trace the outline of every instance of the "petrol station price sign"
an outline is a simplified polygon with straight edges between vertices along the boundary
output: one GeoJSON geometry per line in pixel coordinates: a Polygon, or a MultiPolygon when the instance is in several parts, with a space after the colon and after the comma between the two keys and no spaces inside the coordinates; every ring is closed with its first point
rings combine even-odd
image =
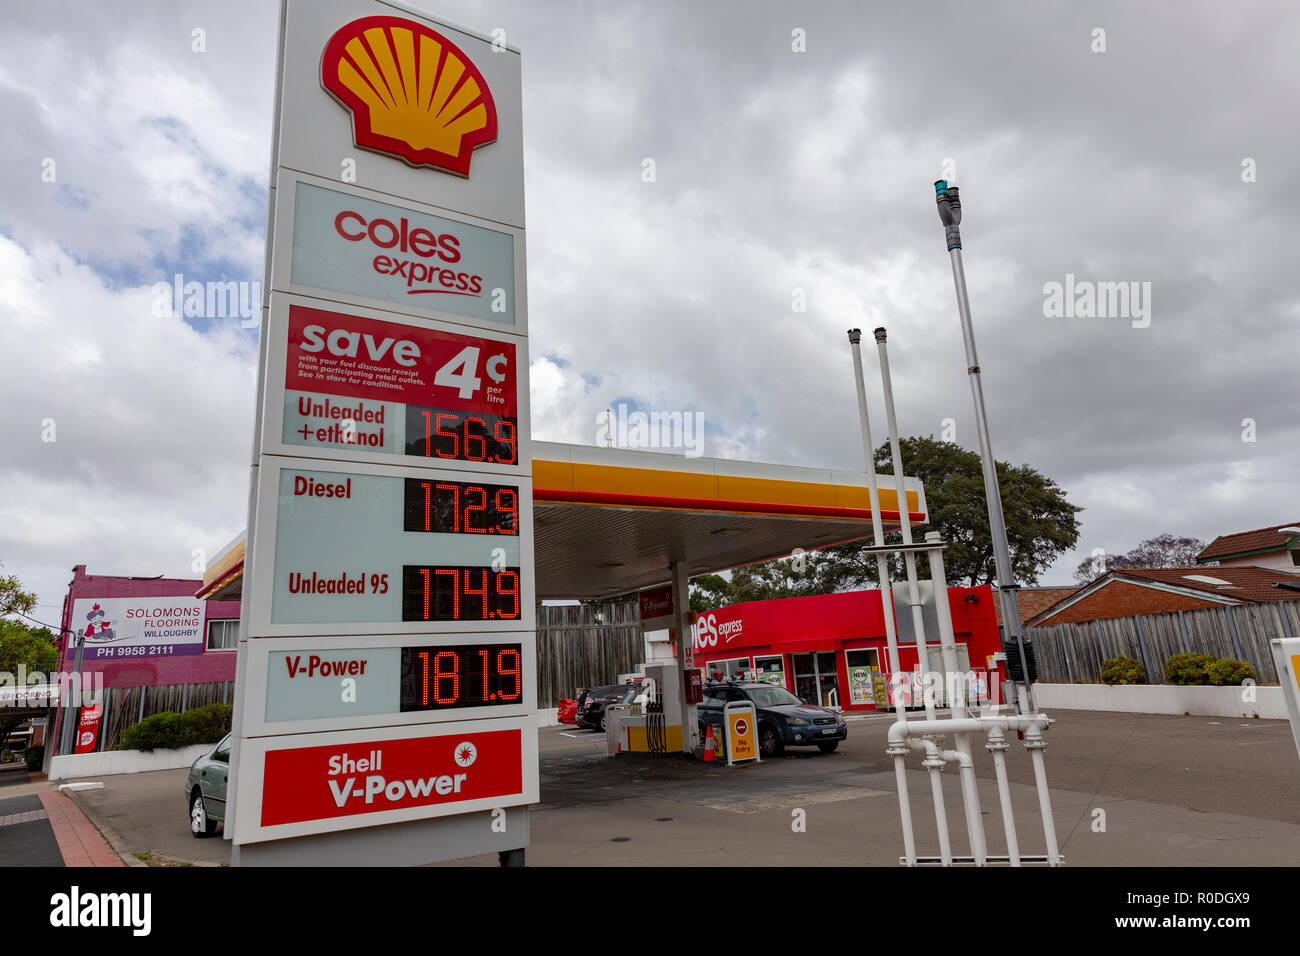
{"type": "Polygon", "coordinates": [[[287,297],[273,311],[270,332],[272,337],[264,421],[264,442],[283,453],[445,468],[521,469],[527,437],[521,430],[521,365],[527,363],[524,340],[508,335],[470,334],[451,325],[409,319],[371,309],[345,313],[318,308],[310,301],[287,297]]]}
{"type": "Polygon", "coordinates": [[[266,638],[250,643],[250,689],[264,702],[249,725],[255,735],[281,734],[440,722],[532,714],[536,709],[536,645],[534,632],[522,631],[477,634],[464,632],[439,635],[383,635],[325,638],[266,638]]]}
{"type": "Polygon", "coordinates": [[[522,558],[532,550],[531,479],[467,472],[445,473],[356,464],[300,459],[279,461],[262,469],[257,538],[263,554],[273,554],[269,585],[258,592],[266,597],[253,607],[253,627],[259,636],[289,636],[305,633],[443,633],[454,630],[520,630],[534,627],[531,565],[522,558]]]}

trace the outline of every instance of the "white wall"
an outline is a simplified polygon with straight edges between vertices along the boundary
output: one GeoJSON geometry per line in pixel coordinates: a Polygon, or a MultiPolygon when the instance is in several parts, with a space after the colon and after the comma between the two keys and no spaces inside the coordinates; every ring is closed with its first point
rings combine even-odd
{"type": "Polygon", "coordinates": [[[212,748],[210,743],[172,750],[134,751],[111,751],[100,753],[61,755],[53,757],[48,774],[48,780],[62,779],[187,768],[199,757],[212,748]]]}
{"type": "Polygon", "coordinates": [[[1040,710],[1065,709],[1180,715],[1186,714],[1225,717],[1257,717],[1267,719],[1289,719],[1281,687],[1276,686],[1258,686],[1251,688],[1256,699],[1252,702],[1241,699],[1247,689],[1239,686],[1223,687],[1205,686],[1071,684],[1034,683],[1035,702],[1040,710]]]}

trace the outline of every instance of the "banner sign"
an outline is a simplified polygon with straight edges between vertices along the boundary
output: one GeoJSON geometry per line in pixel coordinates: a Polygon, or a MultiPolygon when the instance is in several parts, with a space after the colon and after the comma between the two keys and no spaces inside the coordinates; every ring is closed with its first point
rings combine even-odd
{"type": "MultiPolygon", "coordinates": [[[[205,601],[174,595],[160,597],[90,598],[74,600],[71,625],[74,634],[85,638],[85,658],[160,657],[202,653],[205,642],[205,601]]],[[[65,657],[74,657],[76,640],[68,640],[65,657]]]]}
{"type": "Polygon", "coordinates": [[[81,754],[94,752],[96,747],[102,711],[101,705],[94,705],[81,709],[75,753],[81,754]]]}

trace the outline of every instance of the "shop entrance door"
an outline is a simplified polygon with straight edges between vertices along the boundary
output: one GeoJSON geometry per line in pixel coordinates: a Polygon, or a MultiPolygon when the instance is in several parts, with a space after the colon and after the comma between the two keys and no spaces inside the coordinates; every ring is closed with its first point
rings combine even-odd
{"type": "Polygon", "coordinates": [[[841,706],[834,652],[821,652],[791,655],[794,671],[796,696],[811,703],[826,706],[841,706]]]}

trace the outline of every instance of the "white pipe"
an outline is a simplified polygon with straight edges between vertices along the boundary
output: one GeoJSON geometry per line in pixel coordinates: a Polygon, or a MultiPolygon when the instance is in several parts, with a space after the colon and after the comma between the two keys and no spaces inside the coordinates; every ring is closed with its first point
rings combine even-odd
{"type": "MultiPolygon", "coordinates": [[[[861,330],[854,329],[849,331],[860,417],[860,423],[865,459],[874,543],[876,547],[884,547],[884,539],[877,477],[874,464],[874,446],[872,442],[860,347],[861,330]]],[[[893,614],[892,586],[890,581],[886,555],[879,552],[876,556],[878,578],[886,633],[891,681],[901,668],[896,630],[893,614]]],[[[906,720],[906,712],[900,694],[894,693],[896,711],[900,719],[906,720]]]]}
{"type": "MultiPolygon", "coordinates": [[[[910,522],[910,509],[906,495],[904,473],[885,341],[886,337],[884,328],[877,328],[874,333],[878,348],[886,414],[890,439],[891,457],[903,545],[913,545],[910,522]]],[[[918,669],[922,672],[924,704],[927,722],[936,719],[933,695],[924,693],[924,681],[928,666],[924,621],[915,562],[915,553],[906,550],[903,555],[918,656],[918,669]]],[[[940,601],[936,592],[936,605],[940,601]]]]}
{"type": "Polygon", "coordinates": [[[1034,772],[1043,824],[1049,866],[1059,866],[1059,855],[1049,794],[1046,777],[1043,751],[1045,745],[1040,728],[1036,725],[1025,730],[1025,746],[1030,752],[1034,772]]]}
{"type": "MultiPolygon", "coordinates": [[[[955,635],[947,593],[946,572],[944,567],[940,536],[936,531],[925,534],[925,541],[936,546],[928,550],[931,575],[935,593],[936,609],[942,656],[945,670],[945,693],[953,718],[960,719],[967,717],[965,681],[958,666],[955,635]]],[[[956,736],[956,747],[964,756],[959,772],[971,851],[977,866],[987,865],[987,847],[978,792],[978,784],[973,766],[972,751],[968,734],[959,732],[956,736]]]]}
{"type": "Polygon", "coordinates": [[[929,770],[942,866],[952,866],[952,853],[946,813],[946,806],[943,793],[941,773],[945,762],[944,753],[933,740],[922,738],[908,739],[908,744],[914,749],[923,750],[927,753],[922,765],[929,770]]]}
{"type": "Polygon", "coordinates": [[[1019,867],[1021,862],[1008,781],[1005,758],[1005,752],[1008,747],[1003,730],[997,726],[989,729],[986,746],[992,755],[994,763],[1007,846],[1008,858],[1012,867],[1019,867]]]}
{"type": "Polygon", "coordinates": [[[906,746],[906,741],[913,735],[932,735],[950,733],[976,733],[985,734],[991,728],[997,727],[1003,730],[1023,730],[1027,732],[1032,728],[1043,729],[1051,723],[1051,719],[1044,714],[1024,715],[985,715],[956,719],[939,719],[933,722],[894,722],[888,731],[887,738],[890,746],[906,746]]]}
{"type": "Polygon", "coordinates": [[[904,843],[904,852],[907,866],[915,867],[917,862],[910,808],[910,800],[907,782],[905,758],[906,748],[894,754],[894,762],[904,843]]]}

